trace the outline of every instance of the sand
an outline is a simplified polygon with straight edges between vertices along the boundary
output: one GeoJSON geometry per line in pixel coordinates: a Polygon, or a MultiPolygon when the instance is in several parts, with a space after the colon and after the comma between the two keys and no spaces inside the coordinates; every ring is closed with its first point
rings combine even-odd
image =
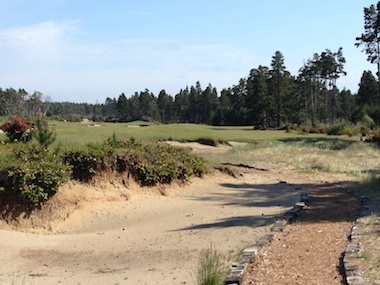
{"type": "Polygon", "coordinates": [[[106,183],[97,187],[72,183],[62,188],[45,208],[39,213],[32,213],[30,218],[22,217],[12,224],[0,222],[0,250],[2,254],[2,261],[0,265],[0,284],[171,284],[196,284],[195,277],[200,250],[210,248],[211,244],[224,256],[227,264],[236,261],[239,251],[252,244],[260,237],[267,233],[274,218],[293,206],[299,199],[299,187],[292,185],[293,181],[287,180],[288,184],[280,183],[284,178],[275,173],[247,169],[243,169],[239,177],[235,178],[219,172],[214,172],[201,179],[195,178],[185,185],[176,184],[163,188],[141,189],[132,183],[126,186],[106,183]]]}

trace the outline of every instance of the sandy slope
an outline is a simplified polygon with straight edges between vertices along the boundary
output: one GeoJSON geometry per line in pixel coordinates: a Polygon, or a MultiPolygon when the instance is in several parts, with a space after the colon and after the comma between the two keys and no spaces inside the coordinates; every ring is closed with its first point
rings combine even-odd
{"type": "Polygon", "coordinates": [[[147,191],[144,195],[135,186],[123,189],[109,185],[91,189],[75,184],[61,190],[54,198],[62,203],[55,207],[61,214],[57,216],[35,218],[33,224],[23,218],[20,225],[10,227],[0,223],[0,251],[2,255],[0,266],[0,284],[181,284],[195,284],[193,278],[197,265],[199,252],[203,249],[209,248],[211,243],[226,256],[228,262],[235,261],[237,252],[244,247],[253,243],[256,238],[265,234],[269,227],[267,222],[299,200],[299,191],[295,191],[295,186],[279,183],[279,179],[269,172],[246,170],[239,179],[218,173],[202,179],[194,179],[189,185],[178,185],[162,190],[167,195],[161,195],[156,191],[147,191]],[[78,198],[65,200],[65,195],[78,198]],[[64,203],[74,205],[73,207],[63,207],[64,203]],[[78,204],[79,200],[87,202],[78,204]]]}

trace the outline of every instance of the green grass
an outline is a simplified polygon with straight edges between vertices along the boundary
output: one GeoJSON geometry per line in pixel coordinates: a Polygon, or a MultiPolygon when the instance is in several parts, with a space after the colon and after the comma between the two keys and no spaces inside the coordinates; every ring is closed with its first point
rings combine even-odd
{"type": "Polygon", "coordinates": [[[266,130],[268,131],[253,130],[252,127],[218,127],[205,125],[189,124],[148,125],[141,127],[133,127],[146,124],[146,122],[116,123],[102,123],[97,126],[91,126],[91,124],[66,122],[50,122],[54,127],[57,133],[57,140],[56,144],[60,142],[63,146],[78,145],[82,145],[89,142],[100,142],[110,137],[115,133],[119,139],[128,140],[131,136],[138,140],[147,141],[169,140],[184,141],[194,141],[200,138],[211,138],[216,140],[246,142],[252,142],[274,140],[286,140],[310,138],[320,139],[318,138],[332,139],[333,137],[319,134],[307,135],[296,133],[288,133],[284,131],[276,131],[266,130]]]}

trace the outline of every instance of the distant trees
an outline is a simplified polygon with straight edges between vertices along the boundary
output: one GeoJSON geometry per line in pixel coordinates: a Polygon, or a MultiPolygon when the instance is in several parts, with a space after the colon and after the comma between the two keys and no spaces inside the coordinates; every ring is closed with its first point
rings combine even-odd
{"type": "Polygon", "coordinates": [[[346,75],[344,69],[345,57],[344,59],[341,47],[337,52],[333,52],[328,49],[320,54],[314,53],[313,58],[308,60],[300,70],[298,80],[304,95],[304,104],[306,119],[308,121],[310,120],[312,125],[316,126],[317,123],[330,124],[334,124],[337,117],[337,98],[339,91],[336,85],[337,79],[342,75],[346,75]]]}
{"type": "Polygon", "coordinates": [[[11,116],[16,115],[34,117],[39,113],[46,113],[49,108],[50,98],[45,96],[39,91],[35,91],[34,93],[30,94],[23,89],[16,90],[12,88],[10,88],[3,90],[0,87],[0,115],[4,115],[11,116]]]}
{"type": "Polygon", "coordinates": [[[101,121],[124,122],[136,120],[142,120],[163,123],[190,123],[224,125],[250,125],[256,128],[285,128],[291,125],[311,125],[315,127],[321,125],[330,126],[343,119],[354,123],[360,122],[365,115],[380,124],[380,111],[378,107],[380,99],[377,95],[379,91],[378,81],[370,71],[364,71],[359,86],[358,94],[352,94],[350,90],[340,91],[337,86],[337,80],[346,74],[344,70],[345,59],[341,48],[334,52],[328,49],[320,53],[316,53],[303,64],[297,75],[292,75],[286,68],[284,55],[279,51],[275,51],[269,67],[260,65],[256,68],[251,69],[247,77],[241,79],[234,85],[218,92],[216,88],[209,83],[204,89],[198,81],[193,85],[185,87],[173,96],[162,89],[157,96],[147,89],[127,96],[124,92],[115,98],[107,97],[104,103],[91,104],[85,103],[57,102],[51,102],[38,91],[30,95],[23,89],[16,90],[11,88],[4,90],[0,89],[0,116],[18,115],[28,117],[34,117],[39,113],[53,116],[57,119],[77,121],[83,118],[101,121]]]}

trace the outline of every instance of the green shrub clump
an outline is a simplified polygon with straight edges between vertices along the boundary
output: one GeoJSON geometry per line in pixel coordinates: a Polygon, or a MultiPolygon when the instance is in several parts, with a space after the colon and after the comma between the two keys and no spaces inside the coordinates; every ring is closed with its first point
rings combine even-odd
{"type": "Polygon", "coordinates": [[[152,186],[158,183],[166,184],[171,183],[174,179],[185,180],[194,175],[200,177],[206,170],[205,161],[201,158],[191,154],[184,149],[176,148],[166,144],[158,144],[154,145],[148,144],[135,144],[134,147],[129,148],[125,156],[129,170],[134,176],[137,181],[146,186],[152,186]]]}
{"type": "Polygon", "coordinates": [[[176,179],[185,180],[194,175],[201,176],[207,169],[205,162],[202,158],[193,155],[183,149],[175,148],[169,145],[163,144],[144,144],[132,138],[128,141],[120,141],[114,136],[102,143],[94,143],[88,144],[80,150],[68,151],[63,154],[63,161],[73,167],[73,178],[83,181],[89,181],[94,175],[103,171],[108,171],[120,173],[129,172],[137,182],[144,186],[152,186],[159,183],[168,184],[176,179]]]}
{"type": "Polygon", "coordinates": [[[0,181],[1,195],[4,201],[8,203],[21,203],[34,207],[47,200],[54,195],[60,186],[70,178],[70,166],[63,163],[60,157],[51,153],[47,148],[25,145],[21,145],[13,150],[13,152],[8,158],[4,160],[0,168],[0,181]]]}
{"type": "Polygon", "coordinates": [[[98,173],[102,171],[110,170],[114,170],[116,163],[116,149],[106,144],[94,143],[88,143],[83,148],[64,152],[62,156],[63,162],[71,166],[72,168],[72,178],[77,180],[86,182],[90,181],[93,176],[98,173]]]}
{"type": "Polygon", "coordinates": [[[95,175],[104,172],[109,172],[117,175],[126,172],[143,186],[151,186],[161,183],[171,183],[174,179],[185,180],[194,175],[201,176],[208,169],[202,158],[193,155],[183,149],[175,148],[166,144],[145,144],[138,142],[132,138],[128,141],[119,141],[115,135],[103,143],[90,143],[79,149],[65,151],[59,155],[49,151],[47,145],[51,143],[55,137],[54,133],[48,130],[45,124],[39,132],[48,135],[37,138],[39,145],[16,144],[12,146],[13,152],[3,155],[0,161],[0,203],[7,204],[22,203],[34,207],[49,199],[57,191],[60,186],[70,178],[86,182],[90,181],[95,175]]]}

